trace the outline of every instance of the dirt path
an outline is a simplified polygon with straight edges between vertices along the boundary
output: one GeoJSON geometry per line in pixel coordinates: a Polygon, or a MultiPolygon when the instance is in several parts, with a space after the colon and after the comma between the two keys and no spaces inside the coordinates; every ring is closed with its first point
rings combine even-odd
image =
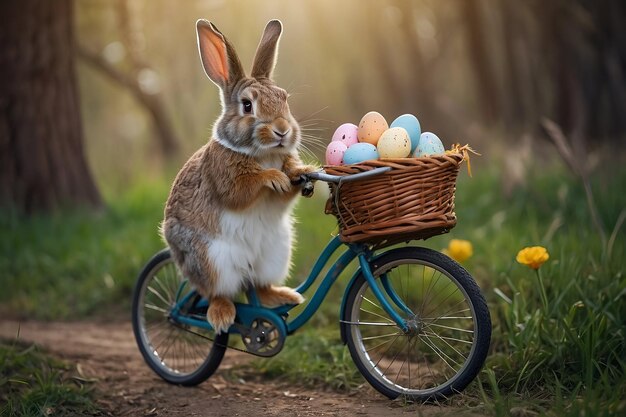
{"type": "Polygon", "coordinates": [[[0,339],[15,339],[19,327],[20,340],[39,344],[54,354],[75,365],[77,373],[86,378],[95,378],[99,404],[115,416],[236,416],[357,416],[458,415],[459,409],[438,406],[404,405],[397,401],[390,401],[366,385],[351,395],[309,389],[261,378],[245,365],[251,358],[248,354],[228,350],[218,371],[207,381],[195,388],[184,388],[165,383],[152,372],[144,362],[136,346],[130,323],[66,322],[34,322],[0,321],[0,339]],[[231,368],[242,365],[235,379],[232,375],[231,368]]]}

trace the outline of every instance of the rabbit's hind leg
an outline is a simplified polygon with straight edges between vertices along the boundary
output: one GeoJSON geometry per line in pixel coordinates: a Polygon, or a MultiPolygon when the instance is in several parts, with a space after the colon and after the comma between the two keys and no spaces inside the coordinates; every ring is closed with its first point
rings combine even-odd
{"type": "Polygon", "coordinates": [[[245,277],[249,275],[241,265],[249,264],[246,258],[246,250],[237,242],[232,242],[228,239],[222,239],[218,238],[211,241],[207,248],[206,253],[211,262],[215,267],[217,277],[213,292],[211,295],[209,308],[207,312],[207,320],[212,325],[216,332],[226,332],[235,321],[236,311],[234,304],[232,300],[244,288],[246,279],[245,277]]]}
{"type": "MultiPolygon", "coordinates": [[[[163,224],[163,235],[168,243],[174,259],[183,274],[191,283],[201,295],[210,301],[209,307],[207,311],[207,320],[217,333],[226,332],[234,322],[236,314],[235,307],[229,297],[215,295],[216,290],[224,290],[220,284],[234,281],[233,277],[235,273],[230,267],[227,272],[213,261],[217,256],[211,256],[211,242],[202,238],[202,233],[182,225],[178,221],[168,220],[163,224]]],[[[227,292],[236,293],[237,283],[234,288],[227,292]]]]}
{"type": "Polygon", "coordinates": [[[291,245],[292,239],[290,226],[283,224],[278,224],[266,240],[274,243],[271,245],[265,245],[261,247],[261,255],[257,261],[255,267],[256,274],[253,281],[260,301],[264,306],[271,307],[287,304],[300,304],[304,302],[303,296],[293,289],[285,286],[279,286],[284,282],[289,270],[291,255],[291,245]]]}
{"type": "Polygon", "coordinates": [[[230,298],[219,296],[213,296],[211,299],[207,313],[207,319],[214,329],[216,333],[227,332],[229,328],[234,322],[236,314],[236,309],[234,303],[230,298]]]}
{"type": "Polygon", "coordinates": [[[304,297],[299,293],[293,289],[285,286],[280,286],[269,285],[269,286],[256,288],[259,299],[264,306],[271,307],[279,306],[285,304],[300,304],[304,302],[304,297]]]}
{"type": "Polygon", "coordinates": [[[168,219],[163,225],[163,235],[170,248],[173,258],[183,275],[195,287],[199,294],[208,299],[213,294],[217,278],[217,272],[209,258],[207,253],[206,244],[203,240],[198,232],[172,219],[168,219]]]}

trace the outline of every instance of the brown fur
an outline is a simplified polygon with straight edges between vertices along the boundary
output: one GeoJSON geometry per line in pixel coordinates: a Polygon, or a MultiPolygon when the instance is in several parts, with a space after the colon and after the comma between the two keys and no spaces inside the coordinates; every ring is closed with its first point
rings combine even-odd
{"type": "MultiPolygon", "coordinates": [[[[246,77],[233,47],[215,26],[205,21],[199,21],[197,25],[200,55],[207,75],[220,87],[224,109],[214,128],[215,136],[186,162],[174,181],[165,209],[162,231],[177,264],[183,273],[203,296],[212,301],[206,317],[217,331],[226,331],[235,318],[235,310],[231,300],[215,292],[221,278],[215,263],[220,259],[209,259],[208,248],[214,238],[228,239],[220,229],[220,219],[223,212],[239,212],[254,207],[261,201],[281,202],[266,207],[282,207],[286,216],[291,202],[300,192],[300,187],[292,185],[291,181],[299,179],[301,174],[313,171],[315,167],[303,165],[297,153],[300,137],[300,127],[290,112],[287,102],[287,93],[272,82],[271,75],[275,60],[276,50],[282,27],[278,21],[269,22],[255,56],[253,77],[246,77]],[[254,103],[252,114],[246,114],[242,109],[243,99],[254,103]]],[[[271,304],[298,303],[304,300],[298,293],[286,287],[267,286],[260,290],[261,298],[271,304]]]]}

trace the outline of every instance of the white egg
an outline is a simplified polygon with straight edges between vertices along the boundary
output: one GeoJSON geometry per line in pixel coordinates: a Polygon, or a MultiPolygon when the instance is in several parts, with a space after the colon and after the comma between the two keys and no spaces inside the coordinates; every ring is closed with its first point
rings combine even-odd
{"type": "Polygon", "coordinates": [[[381,158],[403,158],[409,156],[411,149],[411,141],[407,131],[401,127],[395,127],[385,130],[379,139],[377,146],[378,152],[381,158]]]}

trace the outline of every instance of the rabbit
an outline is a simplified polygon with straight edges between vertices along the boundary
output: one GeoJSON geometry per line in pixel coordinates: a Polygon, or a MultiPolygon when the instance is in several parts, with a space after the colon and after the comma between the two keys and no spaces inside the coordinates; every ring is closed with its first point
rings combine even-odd
{"type": "Polygon", "coordinates": [[[301,175],[315,171],[317,167],[303,164],[298,154],[302,131],[290,112],[287,92],[271,81],[283,24],[277,20],[270,21],[266,26],[256,52],[250,77],[246,76],[233,46],[211,22],[201,19],[196,24],[199,53],[206,75],[220,88],[223,111],[215,123],[211,139],[186,162],[174,180],[165,208],[162,234],[178,267],[202,296],[209,300],[207,319],[217,333],[226,332],[234,322],[236,313],[233,298],[246,287],[255,286],[260,303],[266,306],[303,303],[304,299],[296,290],[281,285],[289,272],[293,234],[292,206],[302,187],[296,184],[301,175]]]}

